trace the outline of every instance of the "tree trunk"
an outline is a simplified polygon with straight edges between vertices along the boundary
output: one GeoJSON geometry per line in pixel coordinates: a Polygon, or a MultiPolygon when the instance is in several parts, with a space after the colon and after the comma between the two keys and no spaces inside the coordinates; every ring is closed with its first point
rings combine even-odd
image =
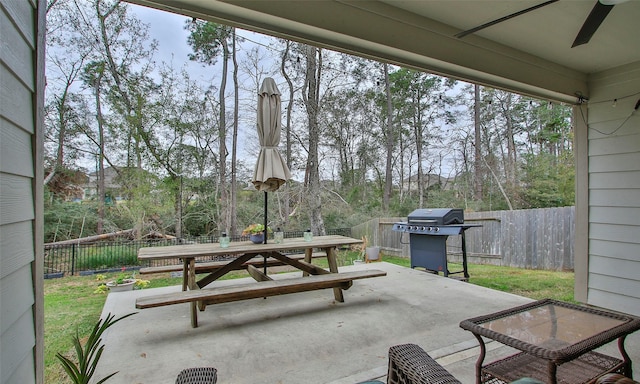
{"type": "Polygon", "coordinates": [[[386,152],[385,171],[385,184],[383,198],[383,208],[385,212],[389,212],[389,207],[392,189],[392,159],[394,147],[394,134],[392,124],[392,117],[393,109],[391,92],[390,87],[389,73],[388,64],[384,62],[383,66],[384,70],[385,92],[386,96],[387,118],[385,130],[386,131],[385,138],[386,136],[385,147],[386,152]]]}
{"type": "Polygon", "coordinates": [[[487,168],[491,173],[501,193],[505,199],[506,202],[509,208],[509,210],[513,210],[513,207],[510,200],[508,195],[504,189],[500,180],[495,173],[488,163],[487,164],[486,159],[483,158],[484,163],[487,168]]]}
{"type": "Polygon", "coordinates": [[[227,233],[233,234],[237,234],[237,213],[236,209],[237,203],[237,147],[239,111],[239,91],[238,70],[236,37],[236,29],[232,28],[232,58],[233,62],[234,100],[234,115],[231,162],[231,176],[229,214],[230,220],[228,224],[228,228],[227,233]]]}
{"type": "Polygon", "coordinates": [[[421,96],[414,94],[414,98],[413,102],[417,111],[413,111],[413,120],[412,122],[414,130],[414,138],[416,147],[417,169],[417,188],[419,195],[419,207],[425,207],[425,191],[426,189],[424,177],[423,160],[423,145],[422,122],[420,118],[419,105],[421,96]]]}
{"type": "MultiPolygon", "coordinates": [[[[183,217],[183,179],[182,174],[179,175],[171,174],[170,173],[171,185],[177,185],[178,192],[174,194],[174,208],[176,215],[175,235],[178,239],[182,239],[183,217]]],[[[164,233],[163,228],[159,228],[160,231],[164,233]]],[[[182,166],[180,166],[180,173],[182,173],[182,166]]]]}
{"type": "Polygon", "coordinates": [[[481,127],[480,104],[480,86],[476,83],[474,86],[474,129],[475,133],[474,142],[474,151],[475,149],[474,158],[474,198],[477,202],[483,200],[483,177],[481,145],[481,127]]]}
{"type": "Polygon", "coordinates": [[[516,178],[516,152],[514,134],[514,126],[512,112],[513,114],[512,101],[512,94],[507,94],[506,104],[504,107],[504,112],[506,123],[507,156],[507,163],[505,167],[507,175],[507,184],[511,193],[515,190],[516,178]]]}
{"type": "Polygon", "coordinates": [[[59,125],[58,140],[57,155],[54,169],[51,171],[54,172],[58,169],[62,169],[64,162],[64,147],[66,140],[67,125],[66,122],[66,112],[67,108],[66,103],[68,91],[68,88],[65,88],[62,97],[58,100],[57,104],[58,112],[58,121],[59,125]]]}
{"type": "MultiPolygon", "coordinates": [[[[320,80],[320,66],[317,61],[316,56],[316,48],[310,46],[306,46],[306,59],[307,63],[306,74],[306,87],[307,95],[305,98],[305,104],[308,118],[309,136],[309,152],[307,161],[308,183],[307,187],[309,207],[309,215],[312,232],[317,235],[324,235],[325,231],[321,207],[320,181],[318,159],[319,126],[318,121],[319,99],[318,91],[320,80]]],[[[321,51],[318,49],[318,55],[321,59],[321,51]]]]}
{"type": "Polygon", "coordinates": [[[62,169],[64,165],[64,146],[66,141],[67,127],[67,103],[68,91],[71,84],[68,82],[60,98],[56,99],[56,107],[58,114],[58,127],[57,144],[56,159],[54,165],[47,176],[44,181],[44,185],[47,185],[54,177],[57,171],[62,169]]]}
{"type": "MultiPolygon", "coordinates": [[[[289,90],[289,97],[288,104],[286,108],[286,120],[285,133],[286,147],[285,160],[288,168],[291,169],[292,165],[292,150],[291,127],[292,112],[294,100],[294,86],[292,81],[285,69],[285,64],[289,54],[291,42],[287,39],[285,50],[282,57],[281,64],[281,73],[287,82],[289,90]]],[[[284,198],[282,215],[283,219],[282,225],[286,227],[291,213],[290,209],[291,205],[289,193],[285,193],[284,198]]]]}
{"type": "Polygon", "coordinates": [[[399,200],[404,203],[405,195],[405,189],[406,185],[404,184],[405,176],[405,172],[404,165],[405,167],[404,158],[404,147],[402,139],[400,139],[399,142],[399,147],[400,155],[399,153],[400,167],[399,165],[400,173],[399,177],[400,179],[400,184],[401,188],[400,189],[399,200]]]}
{"type": "Polygon", "coordinates": [[[229,200],[226,179],[226,159],[228,154],[226,146],[226,114],[225,95],[227,78],[229,49],[226,39],[221,39],[221,43],[223,47],[222,75],[219,94],[220,103],[219,132],[219,172],[220,194],[220,206],[222,207],[220,228],[220,232],[228,230],[230,221],[229,212],[230,214],[229,204],[229,200]]]}
{"type": "Polygon", "coordinates": [[[102,116],[100,95],[101,91],[100,87],[103,74],[103,67],[99,69],[97,76],[94,80],[94,90],[96,106],[96,116],[98,127],[98,142],[99,146],[98,161],[97,196],[98,198],[98,217],[96,231],[98,235],[103,233],[105,202],[106,195],[105,186],[104,160],[105,156],[104,127],[103,116],[102,116]]]}

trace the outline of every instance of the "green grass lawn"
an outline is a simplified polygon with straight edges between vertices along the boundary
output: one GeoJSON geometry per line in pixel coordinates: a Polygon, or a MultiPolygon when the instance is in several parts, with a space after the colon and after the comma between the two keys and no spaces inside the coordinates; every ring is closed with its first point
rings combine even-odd
{"type": "MultiPolygon", "coordinates": [[[[469,283],[534,299],[552,298],[563,301],[574,302],[574,272],[568,272],[535,270],[487,265],[480,265],[468,264],[469,283]]],[[[403,266],[410,267],[410,258],[384,256],[383,261],[403,266]]],[[[462,265],[450,263],[448,271],[462,271],[462,265]]]]}
{"type": "MultiPolygon", "coordinates": [[[[58,383],[63,384],[70,383],[55,355],[58,351],[68,356],[72,353],[72,337],[78,332],[81,337],[88,335],[99,318],[107,295],[103,293],[94,293],[101,283],[93,276],[75,276],[58,279],[45,280],[45,383],[50,384],[58,383]]],[[[470,283],[535,299],[550,298],[573,302],[574,273],[570,272],[543,271],[484,265],[469,265],[470,283]]],[[[143,276],[150,281],[148,288],[182,284],[182,278],[171,278],[168,273],[143,276]]],[[[355,252],[338,252],[338,265],[349,265],[359,254],[355,252]]],[[[410,268],[409,258],[383,256],[381,260],[410,268]]],[[[244,277],[249,276],[245,271],[229,273],[225,279],[244,277]]],[[[326,260],[314,259],[314,263],[324,267],[328,266],[326,260]]],[[[462,269],[461,265],[451,264],[448,270],[457,271],[462,269]]],[[[117,274],[107,275],[107,280],[114,278],[117,274]]]]}

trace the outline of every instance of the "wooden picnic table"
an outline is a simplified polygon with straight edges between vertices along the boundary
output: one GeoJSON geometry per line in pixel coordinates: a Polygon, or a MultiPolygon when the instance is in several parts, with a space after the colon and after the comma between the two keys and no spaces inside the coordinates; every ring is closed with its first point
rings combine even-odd
{"type": "Polygon", "coordinates": [[[182,259],[183,281],[182,292],[151,296],[141,297],[136,300],[136,307],[140,309],[189,302],[192,326],[197,328],[197,309],[204,310],[208,304],[212,304],[327,288],[333,288],[335,300],[344,303],[343,290],[350,287],[353,280],[387,275],[384,271],[374,270],[339,273],[336,257],[336,247],[362,244],[362,240],[336,235],[329,236],[314,236],[311,241],[306,241],[302,238],[287,238],[281,243],[254,244],[248,241],[230,243],[229,247],[223,249],[218,243],[181,245],[139,248],[138,259],[142,261],[151,260],[182,259]],[[289,265],[303,272],[304,277],[274,280],[266,274],[266,270],[260,271],[251,261],[260,256],[266,259],[274,259],[283,264],[289,265]],[[238,269],[245,269],[260,284],[202,289],[229,272],[238,269]],[[198,280],[196,278],[196,258],[223,256],[230,257],[229,261],[209,272],[198,280]],[[323,251],[328,259],[329,271],[311,264],[314,248],[323,251]],[[289,256],[285,253],[304,249],[304,260],[289,256]]]}

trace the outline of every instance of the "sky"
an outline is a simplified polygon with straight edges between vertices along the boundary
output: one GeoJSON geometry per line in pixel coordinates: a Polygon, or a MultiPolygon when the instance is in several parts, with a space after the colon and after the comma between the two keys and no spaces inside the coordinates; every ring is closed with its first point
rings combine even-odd
{"type": "MultiPolygon", "coordinates": [[[[184,29],[185,22],[192,19],[189,17],[138,5],[129,4],[131,11],[144,23],[149,25],[151,37],[158,41],[158,51],[157,56],[159,60],[169,63],[173,63],[175,68],[180,68],[183,64],[187,65],[189,73],[196,80],[201,80],[209,83],[219,70],[189,60],[188,55],[192,52],[191,48],[187,43],[189,32],[184,29]]],[[[270,38],[264,35],[244,30],[237,30],[237,34],[245,39],[247,43],[242,45],[249,45],[254,42],[262,48],[269,44],[270,38]]],[[[279,83],[284,80],[279,78],[275,80],[279,83]]],[[[264,58],[270,63],[268,55],[264,58]]]]}
{"type": "Polygon", "coordinates": [[[159,60],[167,63],[173,63],[176,68],[180,68],[183,64],[187,65],[189,73],[194,75],[194,79],[205,81],[211,78],[211,68],[205,68],[199,63],[193,62],[188,59],[188,54],[193,52],[187,43],[188,31],[184,29],[185,21],[190,20],[189,17],[138,5],[129,4],[131,11],[144,23],[149,25],[152,38],[158,41],[158,56],[159,60]]]}
{"type": "MultiPolygon", "coordinates": [[[[220,69],[194,62],[189,60],[188,56],[192,51],[187,42],[189,32],[184,29],[185,21],[191,21],[189,17],[138,5],[129,4],[131,11],[144,23],[149,25],[149,32],[151,37],[158,41],[158,51],[156,55],[156,61],[170,63],[177,69],[185,66],[191,78],[201,83],[219,85],[220,69]]],[[[239,126],[238,155],[249,167],[253,167],[259,148],[258,139],[255,124],[254,111],[250,114],[241,112],[239,126]]],[[[260,34],[244,30],[238,30],[237,34],[247,39],[247,46],[256,41],[256,47],[264,48],[263,44],[267,46],[269,38],[260,34]]],[[[261,65],[268,67],[273,65],[267,51],[263,56],[261,65]]],[[[239,96],[249,103],[257,103],[257,94],[239,96]]],[[[291,170],[294,179],[302,179],[304,175],[304,170],[291,170]]],[[[273,75],[277,83],[285,82],[278,73],[273,75]]],[[[227,84],[227,92],[232,87],[230,75],[227,84]]],[[[227,104],[227,108],[231,108],[231,104],[227,104]]],[[[282,91],[282,85],[278,84],[282,91]]]]}

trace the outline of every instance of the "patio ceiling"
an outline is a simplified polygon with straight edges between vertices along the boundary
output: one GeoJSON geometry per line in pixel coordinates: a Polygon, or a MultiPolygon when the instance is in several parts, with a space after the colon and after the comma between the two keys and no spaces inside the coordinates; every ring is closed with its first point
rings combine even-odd
{"type": "Polygon", "coordinates": [[[615,5],[587,44],[572,48],[572,43],[597,0],[559,0],[460,38],[456,34],[506,16],[546,2],[542,0],[435,0],[431,1],[399,0],[362,1],[342,0],[302,1],[185,0],[129,0],[130,2],[226,24],[414,68],[438,74],[540,97],[575,103],[578,94],[589,98],[588,75],[640,61],[640,0],[631,0],[615,5]]]}

